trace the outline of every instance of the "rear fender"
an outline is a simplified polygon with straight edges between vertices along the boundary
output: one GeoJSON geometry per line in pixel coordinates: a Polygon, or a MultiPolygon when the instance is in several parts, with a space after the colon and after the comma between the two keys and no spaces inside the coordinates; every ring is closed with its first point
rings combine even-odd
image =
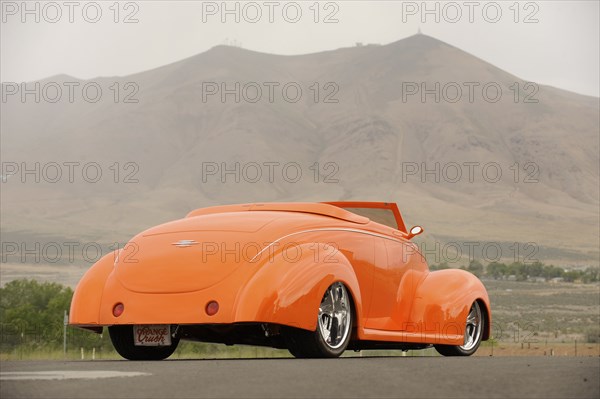
{"type": "Polygon", "coordinates": [[[357,321],[362,320],[362,304],[358,282],[351,264],[345,256],[338,250],[331,251],[331,245],[319,243],[296,244],[293,250],[295,254],[291,254],[289,249],[273,253],[249,280],[238,296],[235,303],[235,322],[260,321],[291,326],[313,331],[316,329],[319,305],[326,290],[332,283],[339,281],[345,284],[352,298],[357,321]]]}
{"type": "Polygon", "coordinates": [[[69,321],[70,325],[85,326],[93,326],[99,324],[99,313],[106,281],[114,268],[114,262],[121,250],[117,250],[105,255],[92,266],[84,275],[76,287],[71,303],[69,321]]]}

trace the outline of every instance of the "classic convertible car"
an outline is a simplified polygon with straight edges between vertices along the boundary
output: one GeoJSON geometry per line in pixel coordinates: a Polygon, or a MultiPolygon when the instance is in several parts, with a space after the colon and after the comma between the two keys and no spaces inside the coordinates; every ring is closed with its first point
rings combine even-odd
{"type": "Polygon", "coordinates": [[[476,352],[482,340],[490,338],[491,314],[487,291],[479,280],[467,271],[453,269],[430,272],[412,237],[424,231],[418,226],[407,230],[396,204],[368,202],[332,202],[328,203],[272,203],[218,206],[194,210],[184,218],[149,229],[132,238],[123,248],[103,257],[87,271],[75,291],[70,310],[70,324],[99,333],[107,326],[114,347],[122,357],[133,360],[157,360],[170,357],[181,340],[287,348],[295,357],[338,357],[347,349],[421,349],[434,346],[440,354],[450,356],[467,356],[476,352]]]}

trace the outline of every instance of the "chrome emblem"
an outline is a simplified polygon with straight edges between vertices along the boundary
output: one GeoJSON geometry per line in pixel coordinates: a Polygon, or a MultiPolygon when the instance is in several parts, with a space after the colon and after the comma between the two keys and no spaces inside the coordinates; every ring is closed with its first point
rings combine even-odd
{"type": "Polygon", "coordinates": [[[197,241],[193,240],[182,240],[173,243],[171,244],[177,247],[189,247],[193,245],[197,245],[198,243],[197,241]]]}

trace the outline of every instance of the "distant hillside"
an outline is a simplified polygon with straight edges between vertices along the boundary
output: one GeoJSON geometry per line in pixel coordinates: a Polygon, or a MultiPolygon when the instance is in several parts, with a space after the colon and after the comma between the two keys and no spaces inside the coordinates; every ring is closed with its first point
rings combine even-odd
{"type": "MultiPolygon", "coordinates": [[[[221,46],[169,65],[125,77],[105,77],[83,82],[63,75],[40,82],[48,91],[37,104],[29,95],[24,103],[14,94],[2,105],[2,162],[37,163],[54,177],[50,163],[79,162],[72,184],[67,179],[68,167],[62,167],[63,177],[53,184],[42,176],[37,184],[32,176],[13,175],[1,184],[2,240],[34,240],[38,237],[72,238],[106,243],[124,241],[141,229],[185,215],[189,210],[207,205],[261,201],[385,200],[398,202],[409,224],[421,224],[426,228],[428,242],[499,242],[505,249],[513,242],[534,242],[541,249],[540,260],[570,264],[599,264],[599,100],[550,87],[531,84],[442,41],[422,34],[386,45],[358,47],[298,56],[280,56],[221,46]],[[80,176],[83,164],[97,162],[103,174],[98,183],[88,183],[80,176]],[[97,103],[84,99],[81,88],[87,84],[90,99],[96,86],[101,87],[103,96],[97,103]],[[221,83],[232,89],[239,82],[239,103],[231,93],[221,99],[221,83]],[[47,101],[55,84],[64,90],[56,104],[47,101]],[[68,102],[67,85],[76,86],[74,102],[68,102]],[[238,162],[239,184],[234,171],[220,178],[223,169],[234,170],[238,162]]],[[[6,82],[2,91],[15,89],[6,82]]],[[[88,166],[88,176],[98,166],[88,166]]]]}

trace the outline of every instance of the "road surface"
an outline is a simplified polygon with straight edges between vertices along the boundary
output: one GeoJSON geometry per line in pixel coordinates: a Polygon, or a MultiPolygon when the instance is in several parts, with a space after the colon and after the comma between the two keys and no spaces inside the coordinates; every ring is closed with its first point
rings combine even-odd
{"type": "Polygon", "coordinates": [[[242,398],[247,397],[333,397],[478,398],[523,398],[528,397],[551,398],[600,398],[600,357],[481,357],[459,358],[425,357],[363,357],[334,359],[238,359],[216,360],[169,360],[158,362],[105,361],[76,361],[2,362],[0,373],[0,395],[1,399],[18,398],[188,398],[211,397],[242,398]]]}

